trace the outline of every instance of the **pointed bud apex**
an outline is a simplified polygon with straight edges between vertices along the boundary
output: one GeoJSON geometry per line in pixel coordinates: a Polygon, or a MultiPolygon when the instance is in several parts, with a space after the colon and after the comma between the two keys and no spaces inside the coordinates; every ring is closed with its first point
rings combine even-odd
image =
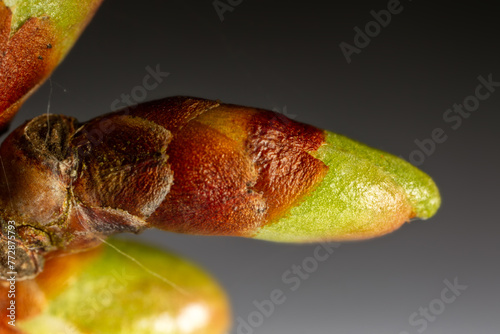
{"type": "Polygon", "coordinates": [[[434,215],[440,204],[440,197],[437,187],[430,177],[409,163],[391,154],[372,148],[343,136],[327,132],[326,143],[313,154],[328,166],[328,173],[312,192],[305,197],[300,204],[291,208],[289,212],[278,220],[263,227],[257,234],[256,238],[275,241],[296,242],[301,241],[305,242],[325,240],[351,240],[364,239],[382,235],[393,231],[412,218],[426,219],[434,215]]]}

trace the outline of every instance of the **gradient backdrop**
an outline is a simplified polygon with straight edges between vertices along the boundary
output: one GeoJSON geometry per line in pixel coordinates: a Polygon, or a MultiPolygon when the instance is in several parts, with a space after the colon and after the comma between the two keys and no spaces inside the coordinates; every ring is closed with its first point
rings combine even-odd
{"type": "Polygon", "coordinates": [[[235,238],[194,237],[154,231],[131,237],[172,250],[196,261],[212,273],[228,291],[233,306],[235,323],[250,316],[254,324],[251,331],[238,331],[234,328],[231,333],[314,334],[341,333],[365,334],[442,333],[500,333],[499,192],[499,154],[500,86],[478,105],[468,118],[446,122],[443,118],[447,109],[466,100],[471,103],[480,75],[500,83],[500,30],[497,10],[484,4],[437,4],[431,1],[403,1],[394,8],[386,1],[314,2],[223,0],[218,3],[233,4],[221,20],[211,1],[106,0],[77,45],[47,83],[28,101],[15,119],[14,125],[47,111],[50,96],[50,112],[70,115],[85,120],[109,111],[114,100],[140,86],[149,66],[170,73],[156,89],[137,99],[149,100],[178,94],[217,99],[231,103],[278,110],[295,119],[337,132],[408,159],[417,147],[414,141],[428,139],[435,128],[442,128],[447,137],[419,166],[434,178],[442,192],[443,204],[437,215],[429,221],[416,221],[385,237],[369,241],[343,244],[306,279],[300,279],[300,287],[293,292],[281,275],[314,254],[316,245],[287,245],[235,238]],[[339,45],[344,42],[354,46],[355,26],[364,30],[367,23],[374,20],[371,11],[378,12],[389,7],[399,11],[380,31],[370,24],[372,38],[347,61],[339,45]],[[274,289],[282,289],[287,299],[259,322],[254,301],[266,300],[274,289]],[[455,294],[445,291],[446,281],[460,285],[455,294]]]}

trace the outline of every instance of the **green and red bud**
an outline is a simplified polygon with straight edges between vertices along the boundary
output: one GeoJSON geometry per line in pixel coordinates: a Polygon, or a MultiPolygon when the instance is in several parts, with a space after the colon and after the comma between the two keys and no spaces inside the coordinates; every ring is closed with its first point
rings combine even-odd
{"type": "Polygon", "coordinates": [[[0,0],[0,129],[4,128],[10,121],[22,104],[32,92],[37,89],[62,60],[71,48],[103,0],[0,0]]]}
{"type": "Polygon", "coordinates": [[[163,201],[146,221],[158,228],[176,232],[213,235],[236,235],[275,241],[304,242],[331,240],[357,240],[383,235],[396,229],[413,218],[426,219],[433,215],[440,205],[440,196],[436,186],[430,177],[402,159],[339,135],[288,119],[271,111],[225,104],[214,101],[178,97],[139,105],[129,114],[157,123],[173,133],[166,152],[172,172],[173,185],[163,201]]]}
{"type": "Polygon", "coordinates": [[[83,334],[188,334],[223,334],[227,332],[230,320],[230,313],[226,295],[216,282],[206,273],[186,260],[151,247],[127,241],[112,240],[111,246],[107,245],[89,251],[52,258],[46,261],[45,270],[34,279],[16,282],[14,298],[8,299],[9,282],[3,281],[0,286],[0,315],[2,319],[0,329],[1,333],[24,334],[49,334],[60,333],[83,334]],[[11,299],[15,301],[15,327],[10,322],[8,307],[11,299]]]}
{"type": "Polygon", "coordinates": [[[149,227],[180,233],[252,237],[271,241],[302,242],[352,240],[365,239],[389,233],[413,218],[430,218],[441,204],[438,189],[430,177],[402,159],[339,135],[288,119],[273,112],[260,109],[223,104],[216,101],[185,97],[172,97],[139,105],[134,108],[118,111],[81,124],[72,118],[54,115],[37,117],[18,128],[6,139],[0,148],[5,177],[0,178],[0,214],[4,222],[15,221],[20,240],[24,242],[34,263],[26,268],[25,277],[36,275],[43,266],[39,257],[60,250],[68,251],[93,247],[107,236],[122,232],[138,233],[149,227]]]}

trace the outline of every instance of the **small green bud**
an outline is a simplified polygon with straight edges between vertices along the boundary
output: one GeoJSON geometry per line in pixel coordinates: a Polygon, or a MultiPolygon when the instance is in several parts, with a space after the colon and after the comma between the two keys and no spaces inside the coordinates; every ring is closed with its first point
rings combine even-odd
{"type": "Polygon", "coordinates": [[[56,291],[56,296],[50,300],[46,309],[36,317],[19,322],[18,326],[27,334],[52,334],[57,333],[86,334],[179,334],[186,333],[221,334],[227,332],[229,321],[229,308],[225,294],[214,280],[205,272],[183,259],[148,246],[121,240],[112,240],[95,258],[87,262],[84,269],[77,275],[71,278],[62,291],[56,291]]]}

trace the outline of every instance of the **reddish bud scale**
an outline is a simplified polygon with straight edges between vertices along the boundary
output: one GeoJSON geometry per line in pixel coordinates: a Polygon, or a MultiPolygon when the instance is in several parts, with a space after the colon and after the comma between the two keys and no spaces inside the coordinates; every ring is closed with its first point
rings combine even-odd
{"type": "MultiPolygon", "coordinates": [[[[173,133],[166,152],[173,176],[173,184],[169,192],[157,191],[166,195],[161,203],[150,205],[151,215],[144,215],[148,222],[159,228],[171,231],[194,234],[251,236],[260,227],[282,214],[305,194],[322,178],[328,167],[308,153],[316,150],[324,141],[323,131],[308,125],[277,117],[273,112],[252,108],[220,104],[215,101],[181,97],[176,97],[143,104],[132,110],[127,109],[105,118],[113,122],[116,117],[134,116],[151,121],[173,133]]],[[[136,138],[138,134],[131,134],[122,126],[114,126],[115,130],[104,138],[102,144],[97,146],[98,154],[86,155],[94,161],[88,165],[99,166],[100,172],[109,177],[109,173],[98,160],[102,160],[110,146],[107,138],[117,136],[116,142],[125,141],[119,137],[136,138]]],[[[125,202],[132,203],[138,193],[144,194],[144,189],[137,189],[144,183],[129,180],[126,187],[131,190],[128,196],[118,196],[125,202]]],[[[89,124],[83,133],[92,133],[103,118],[89,124]]],[[[106,206],[122,209],[134,214],[133,208],[115,204],[106,206]]],[[[149,125],[148,133],[159,133],[161,130],[149,125]]],[[[139,154],[124,148],[130,156],[135,157],[139,154]]],[[[114,198],[117,191],[104,192],[114,198]]],[[[101,189],[95,183],[90,189],[101,189]]],[[[119,161],[110,156],[107,161],[119,161]]],[[[150,169],[148,173],[156,173],[156,169],[150,169]]],[[[144,156],[153,156],[151,151],[144,156]]],[[[132,122],[138,122],[136,117],[132,122]]]]}
{"type": "Polygon", "coordinates": [[[156,227],[176,232],[215,235],[252,235],[258,227],[269,222],[271,218],[284,210],[287,206],[309,190],[314,183],[314,178],[321,175],[321,168],[327,167],[305,152],[315,150],[322,142],[323,132],[310,126],[286,120],[286,126],[273,112],[231,105],[221,105],[214,101],[189,98],[172,98],[158,102],[146,103],[131,111],[130,115],[139,116],[158,123],[173,132],[173,139],[167,150],[174,177],[174,184],[163,202],[148,220],[156,227]],[[299,187],[289,180],[302,180],[303,184],[299,187]]]}
{"type": "Polygon", "coordinates": [[[47,18],[31,18],[16,32],[11,37],[11,24],[12,14],[9,8],[0,0],[0,120],[0,124],[6,124],[11,119],[26,97],[23,96],[49,74],[55,65],[57,60],[54,56],[54,50],[51,46],[55,44],[55,38],[53,34],[53,29],[51,21],[47,18]]]}

